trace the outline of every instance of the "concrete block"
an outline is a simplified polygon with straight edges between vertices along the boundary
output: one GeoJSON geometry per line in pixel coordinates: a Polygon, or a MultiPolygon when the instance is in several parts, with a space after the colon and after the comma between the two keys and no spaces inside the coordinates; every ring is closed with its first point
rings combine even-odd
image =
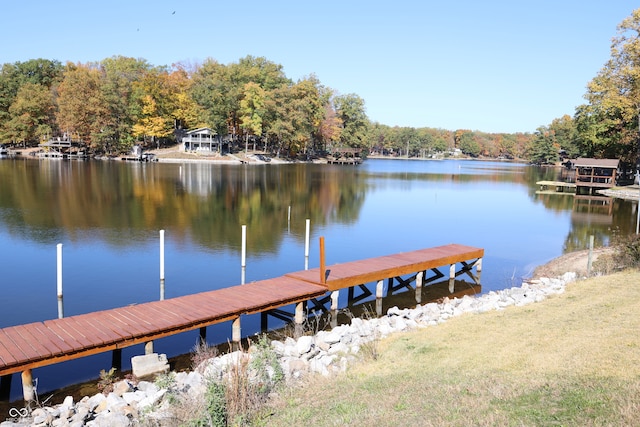
{"type": "Polygon", "coordinates": [[[132,372],[136,377],[141,378],[155,374],[168,372],[170,368],[165,354],[152,353],[152,354],[137,356],[132,357],[131,362],[132,368],[132,372]]]}

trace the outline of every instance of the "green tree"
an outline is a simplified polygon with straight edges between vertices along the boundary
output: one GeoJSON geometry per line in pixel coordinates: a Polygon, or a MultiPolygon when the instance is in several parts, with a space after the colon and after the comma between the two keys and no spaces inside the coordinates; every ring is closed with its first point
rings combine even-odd
{"type": "Polygon", "coordinates": [[[34,83],[25,83],[20,88],[9,109],[11,118],[6,125],[6,132],[10,137],[12,141],[25,143],[26,145],[37,144],[39,140],[47,136],[51,136],[55,128],[54,104],[50,90],[42,85],[34,83]]]}
{"type": "Polygon", "coordinates": [[[341,120],[343,127],[340,136],[340,141],[343,146],[354,148],[362,148],[367,146],[367,137],[369,122],[365,110],[365,103],[363,99],[354,93],[335,97],[334,101],[337,117],[341,120]]]}
{"type": "Polygon", "coordinates": [[[63,74],[63,78],[57,89],[57,108],[56,118],[58,125],[62,131],[94,148],[99,147],[96,143],[103,128],[108,121],[108,107],[101,88],[102,84],[100,71],[95,67],[79,64],[68,64],[63,74]]]}
{"type": "Polygon", "coordinates": [[[134,83],[140,80],[150,68],[146,60],[117,56],[103,60],[100,64],[100,69],[102,73],[102,84],[101,89],[108,111],[108,117],[96,139],[98,144],[107,152],[125,152],[131,149],[135,141],[133,126],[142,114],[142,98],[144,94],[134,83]]]}
{"type": "Polygon", "coordinates": [[[248,144],[249,135],[261,136],[263,131],[263,123],[265,112],[265,90],[260,87],[256,82],[249,82],[244,85],[243,97],[240,103],[240,115],[241,127],[245,133],[245,144],[248,144]]]}
{"type": "Polygon", "coordinates": [[[466,130],[457,130],[455,133],[455,143],[458,148],[465,154],[470,156],[477,157],[480,153],[481,149],[479,145],[475,140],[473,132],[466,130]]]}
{"type": "Polygon", "coordinates": [[[570,115],[565,115],[558,119],[554,119],[548,128],[554,134],[556,143],[559,145],[560,149],[564,150],[570,158],[577,158],[580,154],[577,142],[577,130],[573,119],[570,115]]]}
{"type": "Polygon", "coordinates": [[[535,164],[553,164],[558,161],[558,152],[559,148],[554,135],[547,127],[542,126],[537,129],[531,149],[530,157],[530,161],[535,164]]]}
{"type": "Polygon", "coordinates": [[[15,118],[9,111],[21,87],[27,83],[36,84],[48,89],[54,89],[60,79],[63,68],[60,62],[43,59],[34,59],[24,62],[17,62],[13,64],[5,63],[0,70],[0,138],[5,139],[12,139],[12,136],[15,132],[15,125],[21,120],[15,118]],[[6,127],[12,119],[16,119],[13,122],[14,129],[12,130],[6,127]]]}
{"type": "Polygon", "coordinates": [[[588,85],[585,97],[588,103],[577,108],[575,118],[578,135],[577,141],[578,151],[589,157],[617,157],[630,162],[635,162],[637,152],[636,147],[638,135],[638,112],[640,108],[640,9],[637,9],[617,27],[618,35],[612,41],[610,59],[588,85]]]}

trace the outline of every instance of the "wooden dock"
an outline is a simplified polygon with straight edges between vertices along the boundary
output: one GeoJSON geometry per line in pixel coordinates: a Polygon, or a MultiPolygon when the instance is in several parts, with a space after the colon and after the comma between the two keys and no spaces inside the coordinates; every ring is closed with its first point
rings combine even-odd
{"type": "MultiPolygon", "coordinates": [[[[409,288],[414,282],[417,290],[424,284],[446,276],[437,269],[448,266],[450,283],[456,276],[467,273],[476,280],[470,270],[480,272],[484,249],[454,244],[328,266],[322,273],[320,268],[287,274],[281,277],[196,294],[22,325],[12,326],[0,329],[0,375],[5,386],[11,374],[21,372],[25,401],[34,400],[29,390],[32,379],[31,369],[109,351],[119,352],[123,348],[138,344],[145,344],[145,353],[152,353],[153,340],[192,330],[200,329],[201,336],[206,336],[206,326],[232,320],[232,342],[240,342],[240,316],[245,315],[270,312],[292,304],[296,305],[294,318],[297,325],[303,322],[305,302],[310,301],[322,307],[328,300],[332,301],[332,309],[337,308],[337,292],[348,287],[352,300],[354,287],[365,289],[364,284],[371,282],[389,281],[388,294],[404,287],[409,288]],[[430,278],[425,278],[429,271],[434,275],[430,278]]],[[[375,293],[381,304],[382,293],[379,288],[375,293]]]]}
{"type": "Polygon", "coordinates": [[[554,194],[558,193],[565,194],[575,194],[576,190],[576,185],[575,183],[559,181],[539,181],[535,184],[540,186],[540,190],[535,193],[540,194],[554,194]]]}

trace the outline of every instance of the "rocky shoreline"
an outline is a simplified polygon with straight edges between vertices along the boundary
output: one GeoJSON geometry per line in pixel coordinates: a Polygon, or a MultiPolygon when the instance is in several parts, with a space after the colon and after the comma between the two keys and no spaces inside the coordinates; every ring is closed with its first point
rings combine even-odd
{"type": "MultiPolygon", "coordinates": [[[[295,386],[296,381],[310,375],[333,376],[343,372],[352,364],[357,363],[376,341],[392,334],[435,326],[457,316],[465,314],[478,314],[493,310],[502,310],[510,306],[519,306],[542,301],[552,295],[564,292],[566,285],[576,279],[576,273],[568,272],[556,278],[540,278],[527,280],[520,286],[476,296],[467,296],[419,305],[412,309],[400,309],[393,307],[382,317],[369,319],[353,318],[349,324],[341,325],[327,331],[320,331],[313,336],[305,335],[297,339],[287,338],[283,341],[272,340],[271,347],[276,354],[289,386],[295,386]]],[[[39,407],[28,413],[13,412],[8,420],[0,423],[0,427],[49,426],[137,426],[142,419],[152,422],[156,425],[170,425],[169,408],[174,398],[203,399],[208,378],[220,378],[228,367],[238,363],[239,358],[252,357],[252,352],[233,352],[207,360],[194,371],[175,373],[175,380],[170,388],[162,388],[150,381],[133,382],[128,380],[118,381],[109,394],[98,393],[75,402],[71,396],[67,397],[62,404],[49,407],[39,407]]]]}

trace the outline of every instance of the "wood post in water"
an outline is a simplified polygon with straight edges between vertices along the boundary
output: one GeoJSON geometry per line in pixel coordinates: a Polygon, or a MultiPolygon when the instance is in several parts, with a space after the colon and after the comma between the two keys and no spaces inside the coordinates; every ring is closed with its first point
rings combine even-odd
{"type": "Polygon", "coordinates": [[[205,327],[201,327],[199,330],[198,343],[200,345],[206,345],[206,340],[207,330],[206,325],[205,327]]]}
{"type": "Polygon", "coordinates": [[[0,400],[10,401],[10,394],[12,378],[12,374],[8,374],[0,377],[0,400]]]}
{"type": "Polygon", "coordinates": [[[589,245],[588,259],[587,272],[587,277],[591,277],[590,276],[592,265],[592,256],[594,245],[594,236],[592,235],[590,236],[589,245]]]}
{"type": "Polygon", "coordinates": [[[31,369],[27,369],[21,373],[23,393],[23,398],[25,403],[35,401],[35,391],[33,382],[32,373],[31,369]]]}
{"type": "Polygon", "coordinates": [[[116,371],[121,371],[122,369],[122,349],[118,348],[119,349],[114,349],[112,352],[112,364],[111,362],[112,368],[116,368],[116,371]]]}

